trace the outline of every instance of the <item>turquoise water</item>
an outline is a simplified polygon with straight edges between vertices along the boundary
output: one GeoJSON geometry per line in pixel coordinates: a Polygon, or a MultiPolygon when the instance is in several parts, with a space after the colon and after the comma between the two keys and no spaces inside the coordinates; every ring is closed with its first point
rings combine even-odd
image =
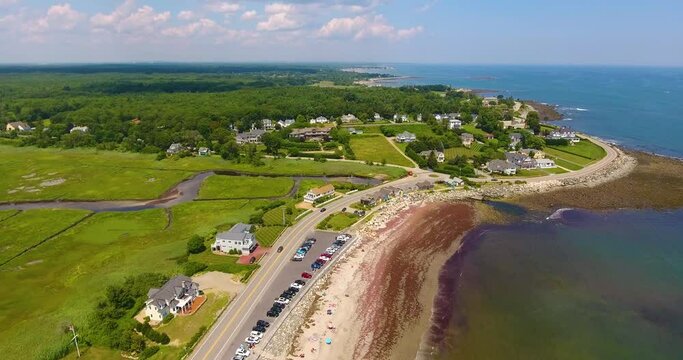
{"type": "Polygon", "coordinates": [[[562,66],[474,66],[394,64],[392,73],[396,75],[414,76],[415,78],[401,81],[393,84],[446,84],[458,87],[490,90],[495,93],[559,105],[561,111],[569,120],[564,121],[564,125],[631,147],[671,156],[683,157],[683,68],[594,67],[562,66]]]}
{"type": "Polygon", "coordinates": [[[451,259],[445,266],[440,279],[442,301],[435,304],[436,317],[447,323],[446,331],[433,337],[443,345],[443,359],[683,359],[683,234],[683,210],[669,212],[639,211],[619,211],[599,215],[574,210],[563,213],[563,219],[538,222],[523,222],[502,226],[484,226],[468,235],[464,251],[451,259]]]}

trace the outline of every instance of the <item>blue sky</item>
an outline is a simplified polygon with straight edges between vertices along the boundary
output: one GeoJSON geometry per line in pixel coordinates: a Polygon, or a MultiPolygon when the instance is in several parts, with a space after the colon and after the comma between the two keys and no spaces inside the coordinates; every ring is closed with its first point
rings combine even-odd
{"type": "Polygon", "coordinates": [[[0,63],[175,61],[274,61],[313,62],[320,61],[496,64],[591,64],[683,66],[683,0],[575,0],[571,1],[535,0],[292,0],[270,1],[248,0],[58,0],[0,0],[0,63]]]}

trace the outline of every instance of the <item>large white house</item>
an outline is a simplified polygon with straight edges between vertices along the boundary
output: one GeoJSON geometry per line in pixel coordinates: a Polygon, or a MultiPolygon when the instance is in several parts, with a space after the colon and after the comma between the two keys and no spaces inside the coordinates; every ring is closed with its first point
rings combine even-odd
{"type": "Polygon", "coordinates": [[[322,116],[320,116],[314,119],[310,119],[310,124],[324,124],[329,122],[329,121],[326,117],[322,116]]]}
{"type": "Polygon", "coordinates": [[[215,242],[211,246],[212,251],[219,251],[224,253],[228,253],[235,250],[239,251],[243,255],[247,255],[254,251],[258,245],[255,236],[252,232],[252,225],[248,224],[238,223],[231,228],[230,230],[216,234],[215,242]]]}
{"type": "Polygon", "coordinates": [[[304,201],[309,203],[313,203],[317,200],[324,197],[332,195],[335,193],[335,189],[332,184],[328,184],[323,186],[309,190],[304,197],[304,201]]]}
{"type": "Polygon", "coordinates": [[[190,309],[194,301],[199,294],[199,284],[193,282],[191,278],[180,275],[171,279],[160,288],[153,288],[148,291],[148,298],[145,304],[145,314],[153,321],[161,321],[170,314],[174,314],[182,313],[190,309]]]}
{"type": "Polygon", "coordinates": [[[458,119],[452,118],[451,117],[448,121],[448,127],[450,130],[457,129],[461,128],[462,124],[462,121],[458,119]]]}
{"type": "Polygon", "coordinates": [[[7,132],[12,131],[22,132],[31,130],[31,128],[27,123],[23,122],[19,121],[21,122],[10,122],[6,124],[6,130],[7,132]]]}
{"type": "Polygon", "coordinates": [[[412,142],[416,141],[416,135],[412,133],[405,131],[395,136],[397,142],[406,143],[412,142]]]}

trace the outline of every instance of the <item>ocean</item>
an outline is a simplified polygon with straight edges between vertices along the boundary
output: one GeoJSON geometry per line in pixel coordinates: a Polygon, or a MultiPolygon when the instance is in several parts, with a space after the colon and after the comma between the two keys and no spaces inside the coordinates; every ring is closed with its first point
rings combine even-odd
{"type": "Polygon", "coordinates": [[[435,315],[442,323],[434,337],[442,348],[441,359],[681,359],[683,353],[683,210],[667,212],[643,211],[617,211],[598,214],[577,210],[568,210],[555,220],[525,221],[507,225],[482,226],[467,235],[462,250],[450,259],[442,269],[439,300],[435,304],[435,315]]]}
{"type": "Polygon", "coordinates": [[[565,115],[565,120],[559,123],[625,146],[669,156],[683,157],[683,101],[679,101],[683,93],[683,68],[622,67],[564,66],[484,66],[392,64],[390,70],[380,71],[410,78],[385,83],[388,87],[410,84],[445,84],[457,87],[485,90],[489,93],[543,102],[559,106],[559,111],[565,115]]]}

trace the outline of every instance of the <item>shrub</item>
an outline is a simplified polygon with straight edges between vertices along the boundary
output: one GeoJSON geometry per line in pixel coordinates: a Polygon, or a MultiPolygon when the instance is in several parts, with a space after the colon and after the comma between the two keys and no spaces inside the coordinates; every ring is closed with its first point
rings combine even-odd
{"type": "Polygon", "coordinates": [[[147,359],[151,357],[157,353],[160,349],[159,346],[151,346],[153,347],[149,347],[142,351],[139,355],[139,359],[144,360],[142,359],[147,359]]]}
{"type": "Polygon", "coordinates": [[[166,324],[170,322],[170,321],[174,319],[174,315],[173,314],[169,314],[163,319],[162,323],[166,324]]]}
{"type": "Polygon", "coordinates": [[[204,252],[206,250],[206,246],[204,245],[204,241],[200,236],[195,234],[188,240],[187,247],[187,251],[192,254],[196,254],[204,252]]]}
{"type": "Polygon", "coordinates": [[[147,323],[136,323],[135,330],[139,332],[151,341],[164,345],[169,343],[170,339],[167,334],[159,332],[155,330],[147,323]]]}
{"type": "Polygon", "coordinates": [[[202,263],[191,261],[189,261],[182,265],[183,270],[183,274],[187,276],[191,276],[206,269],[207,265],[202,263]]]}

